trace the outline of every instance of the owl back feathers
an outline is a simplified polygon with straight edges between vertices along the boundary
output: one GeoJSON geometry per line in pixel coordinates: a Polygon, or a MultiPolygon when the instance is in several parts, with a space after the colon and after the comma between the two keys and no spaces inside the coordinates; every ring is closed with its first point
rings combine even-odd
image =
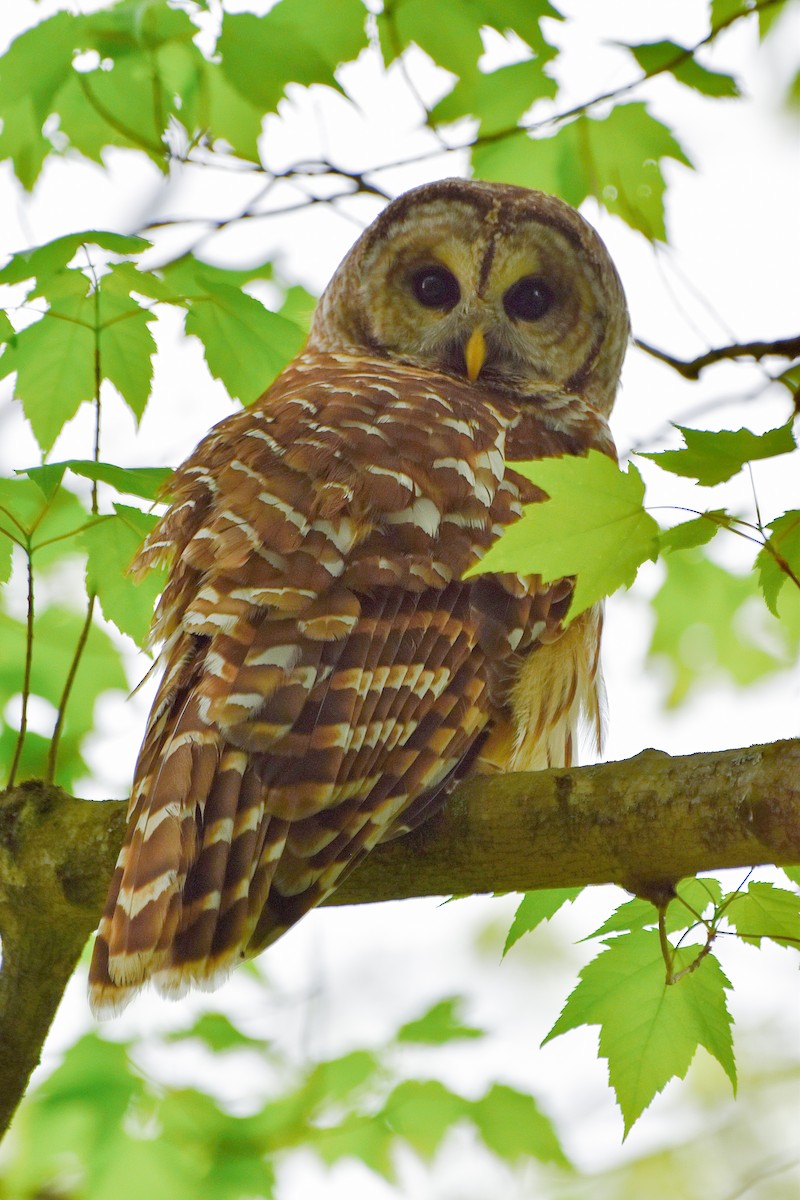
{"type": "Polygon", "coordinates": [[[152,709],[134,780],[127,834],[96,941],[89,982],[95,1009],[116,1011],[150,977],[164,993],[178,994],[191,984],[210,986],[243,957],[259,951],[325,897],[372,846],[426,817],[461,776],[504,766],[502,743],[521,765],[569,761],[578,713],[595,720],[598,628],[595,616],[558,641],[570,585],[543,585],[536,577],[486,576],[465,583],[461,576],[539,492],[506,466],[507,459],[575,452],[575,441],[610,449],[605,424],[590,411],[561,431],[545,394],[522,414],[500,393],[478,395],[468,383],[359,356],[308,353],[289,368],[257,404],[217,425],[171,480],[171,508],[146,540],[137,568],[171,560],[172,573],[157,610],[153,635],[164,643],[165,674],[152,709]],[[550,642],[569,657],[572,683],[556,665],[537,690],[525,682],[524,665],[552,653],[550,642]]]}

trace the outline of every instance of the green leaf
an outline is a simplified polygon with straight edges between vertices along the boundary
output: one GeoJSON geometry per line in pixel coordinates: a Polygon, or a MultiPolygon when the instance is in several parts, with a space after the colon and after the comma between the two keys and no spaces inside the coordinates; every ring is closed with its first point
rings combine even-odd
{"type": "Polygon", "coordinates": [[[543,1115],[532,1098],[510,1087],[496,1084],[482,1097],[476,1100],[468,1100],[437,1081],[406,1080],[393,1090],[380,1114],[395,1135],[403,1139],[425,1160],[431,1160],[450,1129],[465,1120],[473,1123],[489,1149],[504,1160],[514,1163],[526,1156],[565,1167],[569,1165],[551,1122],[543,1115]]]}
{"type": "Polygon", "coordinates": [[[260,163],[258,144],[263,124],[263,113],[260,106],[255,106],[250,100],[235,89],[225,76],[221,64],[206,64],[206,85],[208,92],[208,128],[213,139],[224,139],[239,158],[255,163],[260,163]]]}
{"type": "Polygon", "coordinates": [[[472,114],[480,120],[480,133],[486,135],[512,127],[539,98],[554,98],[557,90],[556,81],[544,73],[542,60],[536,58],[502,67],[490,73],[478,72],[462,77],[445,97],[436,104],[430,115],[431,124],[452,122],[472,114]]]}
{"type": "Polygon", "coordinates": [[[258,106],[261,112],[274,112],[289,82],[308,86],[315,83],[338,87],[334,72],[340,63],[354,59],[367,44],[365,26],[366,10],[360,0],[282,0],[265,15],[260,17],[250,13],[224,13],[221,35],[216,48],[222,59],[222,69],[229,83],[249,104],[258,106]]]}
{"type": "Polygon", "coordinates": [[[691,688],[700,682],[727,678],[740,686],[745,686],[789,664],[791,660],[781,629],[763,606],[754,574],[736,575],[713,563],[698,549],[669,555],[665,560],[666,578],[652,601],[656,622],[648,652],[648,657],[662,660],[669,667],[668,707],[681,703],[691,688]],[[774,654],[764,647],[775,645],[774,654]]]}
{"type": "Polygon", "coordinates": [[[452,1091],[438,1081],[407,1080],[399,1084],[389,1096],[381,1114],[397,1137],[402,1137],[423,1160],[430,1161],[440,1146],[445,1136],[452,1126],[469,1117],[471,1108],[470,1101],[452,1091]]]}
{"type": "Polygon", "coordinates": [[[759,946],[762,938],[767,937],[781,945],[800,950],[800,897],[797,893],[776,887],[770,883],[751,882],[745,892],[738,892],[730,899],[725,910],[725,918],[742,939],[759,946]]]}
{"type": "Polygon", "coordinates": [[[150,500],[156,500],[172,473],[169,468],[157,467],[147,467],[127,468],[108,463],[85,460],[70,459],[59,463],[52,463],[42,467],[29,468],[17,474],[25,474],[46,491],[45,482],[57,477],[59,483],[65,469],[69,469],[79,476],[107,483],[121,493],[138,496],[150,500]]]}
{"type": "MultiPolygon", "coordinates": [[[[5,536],[0,536],[0,583],[5,583],[10,579],[12,567],[13,545],[12,540],[5,536]]],[[[2,524],[5,514],[0,506],[0,533],[2,533],[2,524]]]]}
{"type": "Polygon", "coordinates": [[[565,903],[573,901],[581,892],[583,888],[575,887],[573,888],[545,889],[528,892],[524,894],[516,911],[504,945],[503,956],[525,934],[533,931],[544,921],[550,919],[565,903]]]}
{"type": "Polygon", "coordinates": [[[189,1040],[199,1040],[213,1053],[226,1053],[233,1050],[256,1049],[263,1052],[264,1042],[260,1039],[250,1037],[241,1031],[224,1013],[214,1012],[207,1012],[200,1015],[192,1025],[187,1028],[173,1031],[164,1035],[167,1042],[183,1042],[189,1040]]]}
{"type": "Polygon", "coordinates": [[[662,159],[671,158],[689,167],[691,163],[670,130],[649,113],[644,103],[617,104],[605,118],[582,116],[562,127],[555,136],[533,138],[523,134],[477,145],[472,152],[473,171],[479,178],[509,182],[557,194],[577,208],[588,196],[594,196],[606,209],[652,240],[666,240],[663,197],[666,187],[661,168],[662,159]]]}
{"type": "Polygon", "coordinates": [[[338,1057],[316,1064],[309,1073],[302,1090],[304,1099],[303,1110],[309,1119],[321,1110],[344,1103],[353,1104],[366,1090],[374,1085],[380,1073],[380,1066],[374,1054],[367,1050],[357,1049],[338,1057]]]}
{"type": "Polygon", "coordinates": [[[41,319],[18,333],[14,343],[7,347],[0,360],[0,378],[17,371],[15,394],[22,402],[36,438],[43,451],[49,451],[67,421],[73,417],[82,403],[93,398],[95,391],[94,358],[94,335],[91,327],[83,323],[84,302],[78,299],[56,305],[41,319]]]}
{"type": "Polygon", "coordinates": [[[346,1116],[334,1125],[312,1132],[306,1141],[323,1163],[334,1164],[345,1158],[354,1159],[385,1178],[391,1179],[395,1173],[391,1152],[392,1142],[392,1132],[381,1115],[372,1115],[367,1119],[360,1112],[346,1116]]]}
{"type": "Polygon", "coordinates": [[[85,101],[83,108],[70,96],[72,103],[64,114],[64,131],[78,150],[95,159],[101,158],[101,151],[106,145],[113,144],[142,151],[164,172],[167,168],[167,153],[162,139],[168,118],[177,116],[176,100],[164,89],[158,55],[142,55],[117,58],[110,71],[98,70],[83,75],[78,82],[85,101]],[[103,126],[99,128],[93,120],[84,127],[83,116],[86,109],[104,116],[103,126]]]}
{"type": "MultiPolygon", "coordinates": [[[[76,535],[89,520],[89,516],[76,495],[58,486],[44,490],[30,479],[10,479],[0,479],[0,545],[14,543],[24,547],[34,555],[36,567],[48,566],[65,554],[79,552],[80,548],[76,535]]],[[[60,483],[60,476],[54,483],[60,483]]]]}
{"type": "Polygon", "coordinates": [[[411,44],[415,44],[432,58],[434,62],[462,78],[473,73],[483,52],[483,45],[480,35],[480,24],[468,5],[458,0],[439,0],[435,7],[425,0],[402,0],[386,6],[378,18],[378,29],[384,61],[387,67],[411,44]]]}
{"type": "Polygon", "coordinates": [[[41,284],[53,279],[63,272],[84,247],[96,247],[120,255],[135,255],[149,248],[151,243],[142,237],[98,230],[89,230],[62,236],[51,241],[13,254],[0,272],[0,282],[10,284],[36,278],[41,284]]]}
{"type": "MultiPolygon", "coordinates": [[[[93,624],[90,629],[74,679],[61,739],[56,782],[69,790],[87,769],[78,751],[82,740],[94,728],[94,704],[103,692],[113,689],[127,690],[127,681],[118,649],[103,630],[93,624]]],[[[84,625],[84,615],[64,608],[51,607],[37,613],[34,625],[31,692],[47,701],[56,710],[60,704],[68,673],[71,669],[84,625]]],[[[25,624],[0,613],[0,714],[11,697],[21,694],[27,642],[25,624]]],[[[33,753],[28,754],[22,763],[27,765],[19,778],[41,777],[49,749],[49,742],[31,735],[33,753]]],[[[11,757],[1,757],[0,761],[6,769],[11,757]]],[[[4,748],[9,740],[4,734],[4,748]]]]}
{"type": "Polygon", "coordinates": [[[135,1200],[144,1191],[153,1200],[187,1200],[204,1193],[201,1176],[209,1155],[198,1141],[189,1147],[141,1129],[151,1117],[155,1097],[129,1060],[129,1044],[102,1041],[93,1034],[83,1038],[67,1052],[63,1062],[22,1109],[16,1127],[24,1147],[12,1167],[11,1185],[16,1195],[66,1194],[64,1189],[91,1200],[113,1196],[117,1200],[135,1200]]]}
{"type": "Polygon", "coordinates": [[[166,583],[166,571],[157,569],[148,572],[142,580],[134,580],[128,572],[134,557],[140,548],[143,536],[155,523],[158,518],[121,504],[114,504],[115,516],[101,516],[82,533],[81,540],[88,553],[86,577],[87,592],[96,594],[105,617],[114,623],[121,632],[127,634],[140,646],[146,645],[156,599],[166,583]]]}
{"type": "Polygon", "coordinates": [[[5,344],[16,337],[16,331],[5,310],[0,309],[0,344],[5,344]]]}
{"type": "Polygon", "coordinates": [[[784,865],[780,868],[789,880],[797,886],[800,887],[800,866],[788,866],[784,865]]]}
{"type": "Polygon", "coordinates": [[[464,1024],[460,1018],[459,1011],[463,1002],[461,997],[449,997],[438,1002],[420,1017],[401,1026],[396,1036],[398,1042],[437,1045],[460,1039],[472,1039],[484,1037],[485,1031],[477,1027],[464,1024]]]}
{"type": "Polygon", "coordinates": [[[777,518],[766,527],[770,532],[768,542],[756,557],[760,586],[769,609],[775,616],[779,616],[777,604],[779,595],[784,585],[791,577],[789,572],[793,573],[795,580],[800,579],[800,510],[790,510],[777,518]]]}
{"type": "MultiPolygon", "coordinates": [[[[178,272],[178,263],[170,264],[157,272],[142,270],[129,260],[115,264],[114,273],[118,286],[123,287],[129,296],[132,293],[157,301],[183,306],[186,302],[184,291],[173,284],[173,278],[178,272]]],[[[189,277],[194,281],[193,272],[189,277]]]]}
{"type": "Polygon", "coordinates": [[[659,537],[660,553],[666,554],[707,544],[712,540],[719,530],[730,526],[732,519],[725,509],[719,509],[708,511],[695,518],[662,531],[659,537]]]}
{"type": "MultiPolygon", "coordinates": [[[[608,1060],[609,1078],[624,1118],[626,1135],[639,1116],[672,1077],[684,1078],[699,1044],[718,1060],[735,1088],[736,1076],[725,991],[730,985],[714,956],[708,953],[697,968],[672,985],[667,985],[659,937],[656,931],[636,931],[611,939],[603,952],[582,970],[579,982],[545,1041],[585,1024],[600,1026],[600,1055],[608,1060]]],[[[675,951],[673,970],[677,973],[691,964],[698,954],[698,947],[685,947],[675,951]]]]}
{"type": "Polygon", "coordinates": [[[532,1097],[507,1086],[494,1084],[484,1097],[472,1103],[470,1116],[488,1149],[500,1158],[511,1163],[517,1163],[522,1157],[532,1157],[544,1163],[552,1163],[566,1169],[570,1165],[551,1122],[541,1111],[532,1097]]]}
{"type": "Polygon", "coordinates": [[[279,310],[279,315],[292,322],[307,334],[310,327],[317,301],[317,298],[300,285],[296,285],[286,288],[283,302],[279,310]]]}
{"type": "Polygon", "coordinates": [[[40,22],[17,37],[0,60],[0,158],[12,160],[16,176],[27,190],[33,188],[45,159],[52,149],[52,142],[42,134],[43,126],[52,109],[53,97],[72,70],[76,18],[65,12],[60,12],[40,22]]]}
{"type": "Polygon", "coordinates": [[[740,93],[736,80],[731,75],[710,70],[702,66],[696,61],[693,50],[668,40],[627,46],[645,72],[650,75],[666,70],[672,74],[678,81],[702,94],[713,97],[738,97],[740,93]]]}
{"type": "Polygon", "coordinates": [[[205,286],[206,295],[193,299],[186,317],[186,334],[198,337],[203,345],[206,361],[213,376],[221,380],[231,396],[248,405],[259,397],[283,368],[300,351],[306,336],[297,326],[265,308],[258,300],[234,288],[217,282],[205,286]]]}
{"type": "Polygon", "coordinates": [[[242,268],[222,267],[204,261],[190,254],[186,254],[163,268],[160,273],[164,277],[160,287],[171,289],[171,294],[161,297],[154,294],[154,298],[162,298],[186,304],[205,290],[225,286],[240,290],[248,283],[258,280],[274,281],[275,273],[272,259],[257,261],[251,266],[242,268]]]}
{"type": "Polygon", "coordinates": [[[155,319],[155,314],[143,308],[130,296],[123,276],[117,275],[113,269],[101,279],[97,295],[98,345],[100,374],[113,384],[139,422],[150,394],[153,373],[152,360],[156,350],[156,344],[147,324],[155,319]]]}
{"type": "MultiPolygon", "coordinates": [[[[709,908],[719,904],[723,892],[717,879],[702,877],[682,880],[676,888],[677,896],[668,904],[665,916],[665,927],[668,934],[692,927],[697,921],[695,914],[703,916],[709,908]]],[[[618,907],[586,940],[624,931],[629,931],[658,926],[658,909],[651,901],[636,897],[618,907]]]]}
{"type": "Polygon", "coordinates": [[[81,247],[88,246],[87,238],[95,237],[116,252],[138,252],[147,245],[143,240],[95,233],[63,238],[13,259],[4,270],[16,281],[36,271],[35,295],[47,297],[51,306],[39,320],[17,333],[0,358],[0,377],[17,371],[16,394],[21,399],[40,446],[48,452],[66,422],[74,416],[81,403],[95,398],[97,378],[110,380],[139,420],[148,399],[152,376],[152,357],[157,347],[146,325],[156,317],[130,296],[130,284],[143,274],[113,267],[99,279],[96,291],[90,291],[90,282],[83,270],[65,267],[81,247]]]}
{"type": "Polygon", "coordinates": [[[155,0],[130,0],[82,17],[80,45],[85,49],[96,49],[100,61],[95,68],[71,73],[54,99],[53,107],[59,116],[59,135],[74,149],[101,163],[104,147],[112,145],[143,150],[162,171],[168,168],[168,155],[163,138],[169,123],[177,124],[192,116],[207,64],[193,40],[198,30],[187,13],[155,0]]]}
{"type": "Polygon", "coordinates": [[[528,0],[523,4],[513,0],[441,0],[434,7],[422,0],[395,0],[391,5],[384,5],[377,22],[380,42],[385,64],[390,65],[410,44],[416,44],[437,63],[463,79],[476,71],[478,61],[483,53],[483,43],[480,34],[481,27],[487,26],[501,33],[513,32],[542,58],[552,57],[553,52],[543,36],[542,18],[563,19],[560,12],[546,0],[528,0]]]}
{"type": "Polygon", "coordinates": [[[568,456],[512,465],[514,469],[548,493],[548,501],[526,506],[522,518],[509,528],[468,575],[486,571],[509,571],[541,575],[545,582],[578,575],[569,616],[574,618],[598,600],[624,585],[631,585],[642,562],[656,557],[658,526],[643,508],[644,484],[633,465],[624,473],[609,457],[595,450],[584,457],[568,456]]]}
{"type": "Polygon", "coordinates": [[[675,425],[684,438],[685,449],[642,454],[663,469],[675,474],[696,479],[703,486],[713,486],[729,479],[740,471],[746,463],[789,453],[797,448],[790,422],[758,436],[745,428],[735,431],[719,431],[697,430],[675,425]]]}
{"type": "Polygon", "coordinates": [[[712,30],[716,30],[738,18],[745,18],[753,14],[757,9],[756,0],[711,0],[710,18],[712,30]]]}

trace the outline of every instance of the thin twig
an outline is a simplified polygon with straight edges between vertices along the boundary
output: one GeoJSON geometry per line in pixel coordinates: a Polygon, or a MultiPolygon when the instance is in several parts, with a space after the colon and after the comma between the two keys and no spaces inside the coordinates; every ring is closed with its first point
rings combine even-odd
{"type": "Polygon", "coordinates": [[[681,360],[659,349],[640,339],[634,339],[634,344],[644,352],[670,366],[686,379],[697,380],[705,368],[718,362],[746,357],[752,358],[758,361],[766,357],[775,356],[791,359],[800,356],[800,335],[770,341],[757,341],[742,343],[736,343],[710,350],[691,360],[681,360]]]}
{"type": "MultiPolygon", "coordinates": [[[[784,0],[763,0],[750,10],[733,12],[694,45],[683,49],[666,62],[623,85],[539,120],[511,126],[475,137],[466,142],[454,145],[439,145],[434,149],[390,161],[359,171],[349,171],[325,160],[299,162],[281,172],[273,172],[263,165],[247,164],[253,172],[267,174],[271,180],[290,180],[300,175],[310,176],[331,175],[356,183],[355,193],[363,192],[376,194],[385,199],[391,198],[383,190],[368,181],[365,176],[422,163],[441,156],[495,143],[516,136],[528,136],[562,124],[586,113],[604,103],[617,100],[654,78],[673,71],[682,64],[692,60],[699,49],[710,44],[727,28],[739,20],[770,9],[784,0]]],[[[219,230],[239,220],[276,216],[343,197],[311,197],[297,205],[261,212],[246,211],[212,223],[204,239],[219,230]]],[[[182,218],[166,218],[143,228],[149,230],[186,222],[182,218]]],[[[204,160],[196,161],[190,154],[185,161],[201,166],[210,165],[204,160]]]]}
{"type": "MultiPolygon", "coordinates": [[[[89,595],[86,614],[70,665],[61,695],[55,724],[49,747],[46,777],[46,781],[49,785],[54,780],[59,746],[65,720],[67,707],[78,669],[91,629],[96,598],[96,593],[92,591],[89,595]]],[[[100,345],[101,322],[99,282],[86,245],[83,249],[94,281],[94,350],[95,418],[93,458],[95,462],[100,462],[100,438],[101,404],[100,395],[102,376],[100,345]]],[[[99,509],[98,498],[98,480],[94,478],[92,482],[91,501],[91,512],[96,518],[99,509]]]]}
{"type": "Polygon", "coordinates": [[[28,581],[27,598],[26,649],[22,693],[22,703],[20,723],[7,785],[9,789],[13,787],[21,756],[27,728],[27,715],[32,667],[34,631],[34,585],[32,555],[28,547],[27,570],[28,581]]]}
{"type": "Polygon", "coordinates": [[[49,785],[54,781],[58,751],[66,714],[66,709],[77,672],[88,638],[92,624],[94,607],[96,596],[93,592],[89,597],[86,615],[77,643],[60,699],[57,716],[50,743],[45,781],[49,785]]]}

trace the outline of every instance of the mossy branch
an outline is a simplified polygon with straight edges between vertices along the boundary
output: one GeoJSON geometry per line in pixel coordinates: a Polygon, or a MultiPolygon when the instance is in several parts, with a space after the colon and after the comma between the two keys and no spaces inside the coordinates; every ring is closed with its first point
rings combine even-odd
{"type": "MultiPolygon", "coordinates": [[[[536,888],[616,883],[643,896],[656,896],[678,879],[704,871],[769,863],[800,863],[800,739],[749,748],[675,758],[651,749],[629,760],[582,768],[474,779],[458,788],[443,812],[416,832],[376,850],[328,902],[350,904],[433,895],[532,890],[536,888]]],[[[3,944],[0,1003],[0,1131],[7,1127],[27,1084],[66,984],[100,915],[125,823],[125,801],[89,802],[34,781],[0,795],[0,932],[3,944]]]]}

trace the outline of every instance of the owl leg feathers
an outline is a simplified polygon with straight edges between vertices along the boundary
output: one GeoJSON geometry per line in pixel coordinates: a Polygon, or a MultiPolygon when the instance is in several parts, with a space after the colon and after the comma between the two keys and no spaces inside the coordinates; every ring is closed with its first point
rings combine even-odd
{"type": "Polygon", "coordinates": [[[521,665],[509,694],[507,720],[498,722],[476,759],[474,773],[491,773],[501,771],[529,771],[571,766],[575,761],[579,735],[585,731],[597,752],[601,751],[605,698],[599,659],[603,608],[597,605],[577,617],[559,637],[536,645],[521,665]]]}

